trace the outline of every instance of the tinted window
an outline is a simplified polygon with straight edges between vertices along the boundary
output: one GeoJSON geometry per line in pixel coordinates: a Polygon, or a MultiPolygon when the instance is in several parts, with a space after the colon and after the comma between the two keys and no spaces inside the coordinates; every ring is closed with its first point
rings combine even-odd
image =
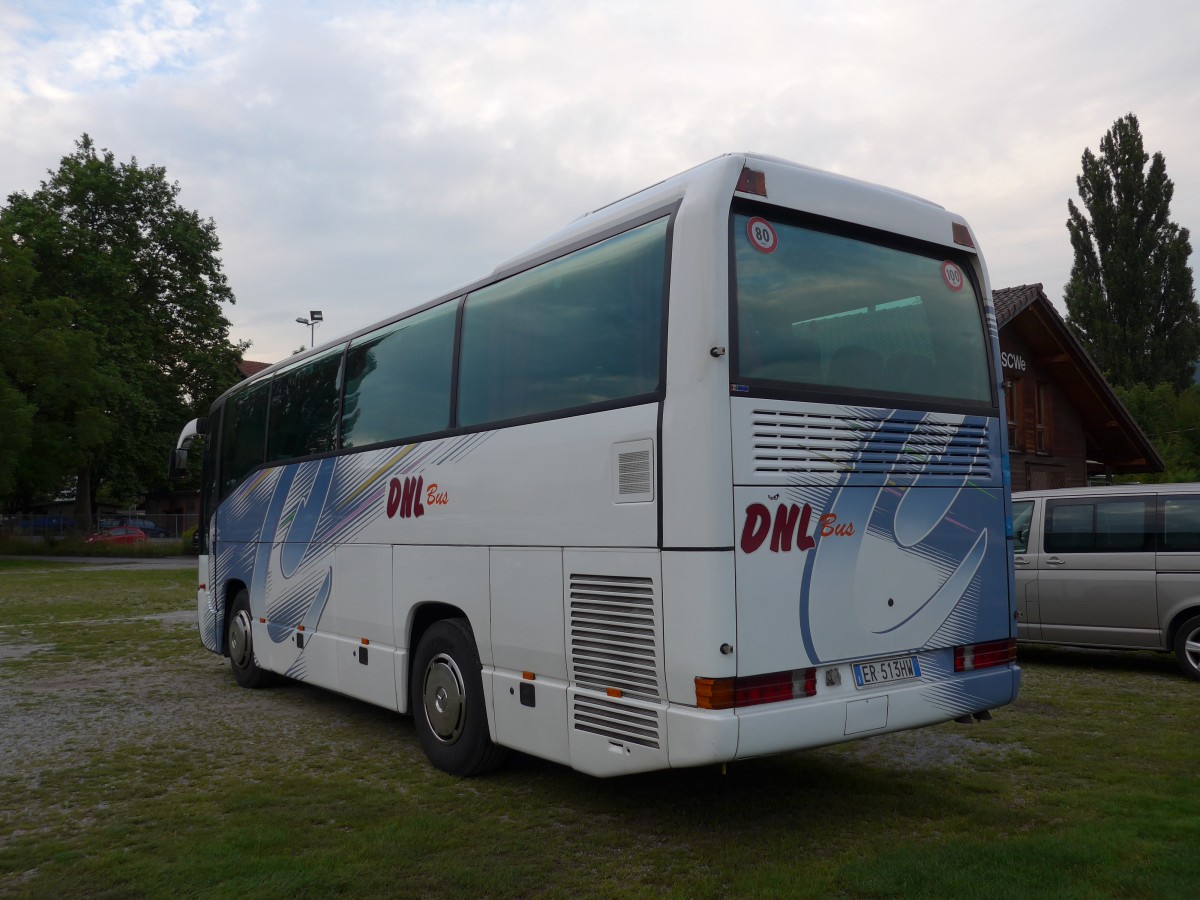
{"type": "Polygon", "coordinates": [[[226,402],[222,425],[220,458],[219,462],[220,496],[224,497],[236,486],[247,472],[264,462],[269,381],[262,381],[249,389],[234,395],[226,402]]]}
{"type": "Polygon", "coordinates": [[[1169,552],[1200,552],[1200,496],[1181,496],[1162,498],[1163,528],[1162,543],[1161,550],[1169,552]]]}
{"type": "Polygon", "coordinates": [[[667,220],[663,218],[470,294],[465,304],[458,397],[458,423],[467,426],[568,409],[647,394],[657,390],[659,382],[667,220]]]}
{"type": "Polygon", "coordinates": [[[981,308],[964,264],[941,256],[929,256],[755,216],[731,215],[731,238],[735,268],[739,379],[842,389],[859,393],[904,393],[933,398],[991,403],[992,389],[981,308]]]}
{"type": "Polygon", "coordinates": [[[335,449],[340,370],[342,351],[338,349],[297,365],[278,374],[273,378],[271,389],[267,460],[272,461],[309,455],[335,449]]]}
{"type": "Polygon", "coordinates": [[[1151,549],[1152,530],[1147,527],[1153,505],[1153,498],[1121,498],[1090,501],[1049,501],[1048,506],[1045,551],[1051,553],[1092,552],[1133,552],[1151,549]]]}
{"type": "Polygon", "coordinates": [[[1014,552],[1019,553],[1025,553],[1028,549],[1028,543],[1034,503],[1030,501],[1014,501],[1012,505],[1014,536],[1014,552]]]}
{"type": "Polygon", "coordinates": [[[345,403],[342,425],[342,446],[347,447],[363,446],[446,429],[449,425],[451,382],[457,304],[450,303],[415,315],[357,340],[347,353],[345,403]]]}

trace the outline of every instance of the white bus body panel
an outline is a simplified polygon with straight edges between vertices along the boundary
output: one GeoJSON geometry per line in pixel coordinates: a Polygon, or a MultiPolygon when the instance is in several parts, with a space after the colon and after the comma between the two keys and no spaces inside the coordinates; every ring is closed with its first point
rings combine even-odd
{"type": "MultiPolygon", "coordinates": [[[[729,210],[744,165],[765,173],[767,202],[952,247],[954,215],[911,196],[764,157],[736,155],[720,158],[587,216],[498,269],[502,273],[565,252],[648,214],[673,210],[664,401],[310,460],[254,472],[221,505],[210,533],[209,589],[196,595],[204,645],[219,651],[225,605],[237,585],[249,586],[255,641],[272,670],[407,711],[412,625],[424,604],[443,604],[468,618],[478,644],[490,732],[496,741],[600,776],[720,762],[936,722],[1011,701],[1020,671],[1007,665],[980,673],[953,673],[951,644],[1003,638],[1012,632],[1011,609],[982,597],[1009,589],[1003,502],[995,499],[969,540],[948,537],[947,514],[975,490],[1001,491],[999,420],[879,410],[951,432],[967,427],[981,439],[994,468],[970,485],[899,459],[891,478],[849,476],[837,465],[815,478],[765,470],[755,462],[757,415],[805,412],[803,403],[730,397],[729,210]],[[808,668],[818,670],[816,697],[715,712],[696,708],[696,678],[729,678],[808,668]],[[811,506],[807,547],[742,546],[750,507],[811,506]],[[919,658],[923,677],[912,683],[855,689],[853,661],[902,652],[919,658]],[[624,453],[649,454],[653,487],[648,495],[621,496],[616,470],[624,453]],[[903,512],[895,489],[925,498],[903,512]]],[[[871,410],[812,407],[852,418],[871,410]]],[[[975,273],[988,297],[987,271],[975,273]]]]}

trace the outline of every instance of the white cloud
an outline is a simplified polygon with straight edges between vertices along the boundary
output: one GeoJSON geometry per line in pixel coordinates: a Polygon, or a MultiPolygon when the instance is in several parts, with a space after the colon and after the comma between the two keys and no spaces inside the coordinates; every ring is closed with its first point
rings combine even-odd
{"type": "Polygon", "coordinates": [[[1065,220],[1081,152],[1127,111],[1138,113],[1149,150],[1162,149],[1177,190],[1173,217],[1186,227],[1200,226],[1200,162],[1194,159],[1200,109],[1199,7],[1189,2],[1150,2],[1133,15],[1117,2],[966,4],[946,2],[788,3],[777,0],[670,2],[301,2],[0,2],[0,193],[33,189],[84,130],[119,156],[166,166],[185,204],[216,220],[237,305],[230,311],[236,336],[254,339],[253,357],[275,360],[308,339],[293,319],[316,307],[324,310],[328,338],[479,276],[517,250],[586,211],[724,151],[754,149],[908,190],[964,213],[980,237],[997,285],[1042,281],[1056,300],[1071,267],[1065,220]]]}

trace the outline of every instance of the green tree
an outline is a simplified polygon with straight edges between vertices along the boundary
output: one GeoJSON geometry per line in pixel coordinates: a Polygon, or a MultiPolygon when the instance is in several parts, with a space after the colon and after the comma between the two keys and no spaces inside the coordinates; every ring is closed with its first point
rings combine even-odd
{"type": "Polygon", "coordinates": [[[27,254],[7,235],[0,231],[0,424],[0,498],[8,495],[15,489],[18,466],[31,441],[34,408],[27,400],[21,387],[15,383],[10,370],[17,359],[23,355],[22,333],[17,328],[22,321],[21,302],[34,278],[34,273],[27,254]]]}
{"type": "Polygon", "coordinates": [[[1200,386],[1194,385],[1177,394],[1171,385],[1164,382],[1152,388],[1140,383],[1127,388],[1115,387],[1116,393],[1154,445],[1166,464],[1166,471],[1157,475],[1124,476],[1120,480],[1126,481],[1174,483],[1200,480],[1200,386]]]}
{"type": "Polygon", "coordinates": [[[117,162],[110,150],[99,151],[86,133],[34,194],[13,193],[0,211],[0,230],[33,273],[6,301],[27,349],[3,365],[9,381],[35,410],[30,437],[17,468],[17,490],[26,495],[75,481],[78,520],[87,524],[99,493],[125,503],[164,483],[166,456],[183,421],[201,410],[234,381],[242,347],[231,345],[222,304],[235,302],[217,254],[220,246],[214,223],[178,205],[179,185],[167,181],[164,168],[117,162]]]}
{"type": "Polygon", "coordinates": [[[1068,322],[1112,383],[1122,386],[1168,383],[1178,392],[1192,382],[1193,365],[1200,356],[1200,313],[1195,302],[1188,230],[1169,220],[1173,188],[1161,152],[1148,157],[1136,117],[1132,113],[1117,121],[1101,140],[1099,157],[1086,148],[1082,157],[1082,173],[1076,181],[1086,214],[1068,200],[1068,226],[1075,260],[1065,294],[1068,322]]]}

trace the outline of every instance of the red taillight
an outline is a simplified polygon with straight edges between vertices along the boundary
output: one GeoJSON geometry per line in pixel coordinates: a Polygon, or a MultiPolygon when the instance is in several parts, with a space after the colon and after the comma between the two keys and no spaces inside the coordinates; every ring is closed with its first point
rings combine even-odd
{"type": "Polygon", "coordinates": [[[758,705],[814,696],[816,692],[816,668],[810,668],[739,678],[722,678],[718,679],[697,677],[695,681],[696,686],[697,706],[706,709],[725,709],[758,705]]]}
{"type": "Polygon", "coordinates": [[[736,189],[738,192],[754,194],[765,197],[767,196],[764,172],[744,167],[740,175],[736,189]]]}
{"type": "Polygon", "coordinates": [[[970,231],[967,226],[961,223],[952,223],[952,240],[957,244],[974,249],[974,243],[970,231]]]}
{"type": "Polygon", "coordinates": [[[977,670],[1009,664],[1016,660],[1016,639],[1005,640],[954,647],[954,671],[959,672],[977,670]]]}

